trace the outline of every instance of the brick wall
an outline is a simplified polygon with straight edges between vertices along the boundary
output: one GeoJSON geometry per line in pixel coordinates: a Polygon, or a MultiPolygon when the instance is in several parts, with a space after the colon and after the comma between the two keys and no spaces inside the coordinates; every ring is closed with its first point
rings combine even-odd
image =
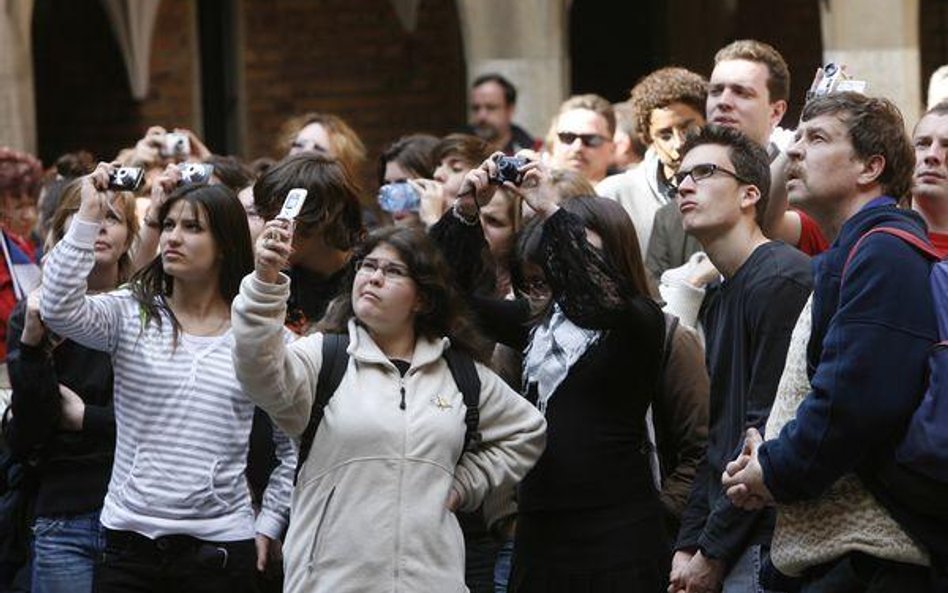
{"type": "Polygon", "coordinates": [[[388,0],[287,0],[279,2],[264,0],[243,0],[244,53],[247,112],[247,157],[278,156],[276,145],[280,128],[288,117],[310,111],[332,112],[344,118],[360,136],[370,150],[370,162],[362,176],[370,188],[374,161],[385,146],[401,135],[412,132],[447,133],[463,123],[465,116],[464,60],[455,2],[422,1],[415,33],[405,33],[388,0]]]}
{"type": "Polygon", "coordinates": [[[153,122],[168,126],[195,127],[193,88],[194,67],[190,50],[193,32],[190,3],[178,0],[162,2],[158,14],[151,56],[151,82],[148,97],[140,103],[132,99],[124,64],[107,17],[99,0],[72,0],[65,2],[38,0],[35,7],[33,27],[34,55],[39,151],[44,163],[50,164],[62,153],[82,148],[88,149],[103,159],[110,159],[123,147],[133,144],[153,122]]]}

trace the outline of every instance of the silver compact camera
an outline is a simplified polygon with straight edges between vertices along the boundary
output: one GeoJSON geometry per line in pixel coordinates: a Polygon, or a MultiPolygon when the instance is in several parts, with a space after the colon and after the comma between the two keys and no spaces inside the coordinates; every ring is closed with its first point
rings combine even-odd
{"type": "Polygon", "coordinates": [[[176,166],[181,174],[181,178],[178,185],[205,185],[209,183],[213,172],[213,165],[201,163],[182,163],[176,166]]]}
{"type": "Polygon", "coordinates": [[[161,148],[161,152],[162,156],[174,158],[184,158],[190,155],[191,151],[190,145],[190,141],[187,135],[182,133],[170,132],[165,135],[163,144],[161,148]]]}
{"type": "Polygon", "coordinates": [[[121,167],[111,171],[109,174],[108,188],[112,190],[133,192],[140,186],[144,176],[144,169],[135,167],[121,167]]]}

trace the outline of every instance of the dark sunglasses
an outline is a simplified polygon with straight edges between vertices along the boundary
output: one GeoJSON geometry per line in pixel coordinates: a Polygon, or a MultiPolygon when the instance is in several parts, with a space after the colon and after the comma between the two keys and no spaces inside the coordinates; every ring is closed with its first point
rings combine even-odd
{"type": "Polygon", "coordinates": [[[670,183],[676,189],[690,176],[696,183],[712,176],[716,173],[722,173],[734,178],[741,183],[753,185],[751,182],[741,177],[734,172],[711,163],[697,164],[689,170],[681,170],[671,177],[670,183]]]}
{"type": "Polygon", "coordinates": [[[594,148],[601,146],[608,140],[606,137],[596,134],[579,134],[568,132],[558,132],[557,135],[558,139],[563,143],[567,145],[573,144],[578,137],[585,147],[594,148]]]}

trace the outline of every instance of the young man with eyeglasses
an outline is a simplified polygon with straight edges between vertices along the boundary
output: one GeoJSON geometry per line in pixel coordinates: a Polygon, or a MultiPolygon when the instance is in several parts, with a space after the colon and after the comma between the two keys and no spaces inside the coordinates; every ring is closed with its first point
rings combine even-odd
{"type": "Polygon", "coordinates": [[[682,68],[663,68],[648,75],[633,87],[629,98],[636,120],[636,127],[649,147],[642,163],[631,170],[605,178],[596,187],[598,195],[615,199],[626,209],[633,221],[643,258],[648,247],[656,211],[674,198],[669,179],[677,170],[680,163],[679,151],[687,134],[705,124],[704,109],[707,93],[707,82],[702,76],[682,68]]]}
{"type": "Polygon", "coordinates": [[[562,104],[553,124],[552,161],[555,168],[573,170],[585,177],[590,183],[594,184],[605,178],[611,161],[614,149],[613,140],[615,129],[615,115],[611,104],[604,98],[594,94],[572,96],[562,104]]]}
{"type": "Polygon", "coordinates": [[[734,129],[710,125],[684,143],[681,166],[673,178],[685,230],[696,237],[724,280],[710,284],[699,316],[706,333],[706,358],[711,381],[710,423],[707,458],[698,471],[676,545],[669,591],[717,591],[722,584],[726,593],[761,591],[757,573],[773,530],[773,513],[744,511],[732,506],[721,491],[721,475],[725,465],[739,452],[747,428],[761,425],[769,414],[788,349],[791,332],[812,288],[809,258],[791,246],[765,238],[759,223],[770,189],[769,157],[763,147],[734,129]]]}

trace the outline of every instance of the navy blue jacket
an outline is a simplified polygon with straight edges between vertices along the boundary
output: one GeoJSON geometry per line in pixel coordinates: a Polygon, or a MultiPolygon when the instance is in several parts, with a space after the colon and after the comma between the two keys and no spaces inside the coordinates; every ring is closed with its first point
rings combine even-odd
{"type": "Polygon", "coordinates": [[[901,228],[926,238],[925,225],[916,214],[895,208],[893,200],[884,205],[864,208],[846,222],[829,250],[814,260],[814,289],[812,331],[808,347],[808,365],[812,389],[797,411],[796,419],[785,426],[778,439],[765,443],[759,452],[767,487],[778,502],[790,502],[817,497],[841,476],[870,464],[895,447],[923,393],[929,347],[937,340],[935,315],[929,284],[930,262],[900,238],[878,233],[865,241],[851,261],[841,293],[840,288],[843,266],[855,242],[870,229],[881,225],[901,228]]]}
{"type": "Polygon", "coordinates": [[[876,226],[895,226],[927,239],[925,224],[915,213],[896,208],[894,200],[872,201],[844,224],[832,248],[814,260],[815,285],[811,337],[807,348],[811,390],[797,411],[796,419],[785,426],[777,439],[763,444],[759,456],[767,487],[777,501],[786,503],[818,497],[842,475],[855,471],[911,535],[918,535],[919,522],[912,520],[913,510],[892,501],[874,478],[880,466],[889,462],[924,391],[929,349],[937,339],[935,312],[929,284],[930,262],[902,239],[879,233],[865,240],[850,263],[841,288],[843,267],[856,240],[876,226]]]}

